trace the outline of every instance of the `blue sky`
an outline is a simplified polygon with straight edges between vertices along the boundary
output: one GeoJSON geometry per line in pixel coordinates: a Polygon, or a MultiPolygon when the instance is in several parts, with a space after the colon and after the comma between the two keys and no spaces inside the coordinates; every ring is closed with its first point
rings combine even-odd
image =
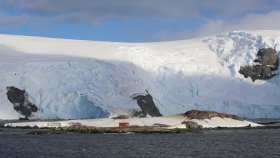
{"type": "Polygon", "coordinates": [[[106,41],[135,42],[162,41],[183,39],[204,36],[226,31],[246,29],[246,30],[259,29],[274,30],[280,28],[280,24],[279,20],[280,14],[280,0],[140,0],[78,0],[0,0],[0,34],[13,34],[78,39],[106,41]]]}

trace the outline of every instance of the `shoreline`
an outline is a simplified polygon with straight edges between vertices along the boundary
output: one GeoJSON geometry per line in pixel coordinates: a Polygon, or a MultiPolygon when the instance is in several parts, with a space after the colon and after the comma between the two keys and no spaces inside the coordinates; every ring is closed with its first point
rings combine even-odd
{"type": "Polygon", "coordinates": [[[48,134],[46,135],[57,134],[75,133],[88,134],[125,134],[129,133],[142,134],[167,134],[188,133],[202,133],[208,131],[216,131],[237,130],[248,130],[269,129],[280,129],[279,125],[275,126],[271,125],[268,126],[266,125],[262,126],[254,127],[219,127],[213,128],[191,129],[187,129],[177,128],[171,129],[160,127],[145,126],[133,127],[58,127],[60,128],[46,127],[43,128],[27,126],[22,127],[18,127],[0,126],[0,133],[2,129],[28,129],[33,130],[27,133],[29,135],[41,135],[48,134]]]}
{"type": "Polygon", "coordinates": [[[212,130],[217,130],[258,129],[280,129],[280,120],[263,120],[259,123],[257,120],[253,121],[249,121],[235,115],[225,114],[217,112],[211,111],[207,111],[191,110],[184,113],[170,116],[150,117],[122,117],[108,118],[92,119],[70,120],[58,120],[54,119],[50,120],[0,120],[0,127],[6,128],[32,129],[36,131],[32,134],[58,134],[70,132],[81,133],[91,133],[95,134],[104,133],[141,133],[145,134],[154,133],[175,133],[200,132],[212,130]]]}

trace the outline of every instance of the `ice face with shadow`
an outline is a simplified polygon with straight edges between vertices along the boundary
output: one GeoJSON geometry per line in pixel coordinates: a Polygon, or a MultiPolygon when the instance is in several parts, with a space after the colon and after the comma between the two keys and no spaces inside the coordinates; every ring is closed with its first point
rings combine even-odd
{"type": "Polygon", "coordinates": [[[253,82],[238,72],[241,66],[252,64],[259,49],[266,48],[274,48],[279,56],[280,31],[234,31],[207,37],[180,41],[147,43],[116,43],[55,39],[35,37],[0,35],[0,119],[17,119],[19,115],[7,98],[6,91],[6,86],[13,86],[26,91],[29,96],[28,100],[38,106],[38,111],[32,114],[32,118],[54,118],[69,119],[92,118],[103,118],[116,116],[124,114],[129,115],[142,110],[132,96],[143,93],[147,90],[152,97],[154,103],[162,115],[169,115],[183,113],[192,109],[209,110],[239,115],[243,117],[253,118],[264,117],[280,117],[280,86],[279,74],[268,80],[257,80],[253,82]]]}

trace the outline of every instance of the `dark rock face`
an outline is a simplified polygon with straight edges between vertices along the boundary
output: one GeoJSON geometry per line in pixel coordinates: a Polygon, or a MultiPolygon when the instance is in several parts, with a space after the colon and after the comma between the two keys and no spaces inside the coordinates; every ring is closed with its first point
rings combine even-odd
{"type": "Polygon", "coordinates": [[[133,99],[137,100],[137,104],[138,104],[142,111],[140,114],[138,111],[138,115],[140,116],[149,114],[147,115],[149,115],[153,117],[155,117],[162,116],[162,115],[159,111],[159,110],[156,106],[153,100],[153,97],[149,94],[147,90],[146,89],[147,94],[145,95],[137,95],[137,94],[132,96],[133,99]]]}
{"type": "Polygon", "coordinates": [[[235,115],[225,114],[217,112],[211,111],[204,111],[194,110],[190,110],[192,111],[187,111],[184,115],[190,119],[210,119],[214,117],[229,118],[231,118],[237,120],[242,120],[241,118],[235,115]]]}
{"type": "Polygon", "coordinates": [[[250,77],[251,78],[253,82],[258,79],[261,80],[266,80],[270,79],[276,75],[276,74],[272,72],[275,71],[278,69],[279,63],[279,58],[277,55],[275,50],[271,48],[267,48],[269,49],[260,49],[257,54],[257,59],[256,59],[253,61],[257,64],[256,65],[246,66],[242,67],[241,65],[239,72],[241,74],[246,78],[250,77]]]}
{"type": "Polygon", "coordinates": [[[15,110],[20,114],[26,117],[24,118],[27,119],[31,116],[32,112],[37,112],[38,110],[37,106],[32,103],[28,100],[28,95],[25,91],[12,86],[11,87],[7,87],[7,97],[9,101],[13,104],[15,110]]]}

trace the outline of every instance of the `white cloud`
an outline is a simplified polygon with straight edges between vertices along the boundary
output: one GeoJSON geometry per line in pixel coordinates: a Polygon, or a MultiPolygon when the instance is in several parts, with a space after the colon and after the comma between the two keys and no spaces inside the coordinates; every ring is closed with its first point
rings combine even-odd
{"type": "Polygon", "coordinates": [[[177,40],[182,39],[199,37],[211,35],[223,32],[231,31],[246,30],[279,30],[280,28],[280,21],[278,20],[280,16],[280,11],[275,10],[277,11],[272,11],[267,13],[259,14],[249,14],[245,15],[238,19],[227,20],[219,19],[210,19],[206,20],[206,22],[196,29],[192,30],[191,29],[182,31],[181,32],[173,33],[164,31],[160,31],[155,35],[154,36],[154,40],[159,40],[163,41],[170,40],[177,40]]]}
{"type": "Polygon", "coordinates": [[[280,28],[280,21],[278,20],[280,16],[280,11],[271,11],[271,12],[264,14],[249,14],[242,17],[242,18],[229,21],[221,20],[222,19],[214,20],[210,20],[204,25],[198,29],[195,35],[198,36],[202,36],[209,35],[217,33],[235,30],[275,30],[280,28]]]}

